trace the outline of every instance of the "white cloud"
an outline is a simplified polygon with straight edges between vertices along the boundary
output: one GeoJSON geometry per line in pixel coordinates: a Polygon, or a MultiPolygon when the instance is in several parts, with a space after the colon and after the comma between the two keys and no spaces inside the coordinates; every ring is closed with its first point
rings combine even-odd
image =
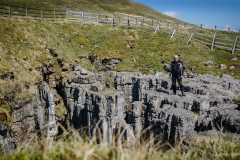
{"type": "MultiPolygon", "coordinates": [[[[231,25],[227,25],[223,27],[218,27],[217,25],[217,29],[222,30],[228,31],[229,26],[230,28],[230,31],[238,32],[240,30],[235,29],[235,28],[230,26],[231,25]]],[[[215,26],[213,25],[204,25],[201,27],[205,28],[210,29],[215,29],[215,26]]]]}
{"type": "Polygon", "coordinates": [[[201,27],[205,28],[210,29],[215,29],[215,26],[209,25],[204,25],[201,27]]]}
{"type": "Polygon", "coordinates": [[[230,27],[230,31],[238,32],[238,30],[233,27],[230,26],[231,25],[227,25],[223,27],[225,28],[224,29],[222,29],[228,31],[229,27],[230,27]]]}
{"type": "Polygon", "coordinates": [[[171,11],[165,11],[167,12],[162,12],[165,14],[172,17],[177,18],[181,18],[186,17],[179,12],[171,11]]]}

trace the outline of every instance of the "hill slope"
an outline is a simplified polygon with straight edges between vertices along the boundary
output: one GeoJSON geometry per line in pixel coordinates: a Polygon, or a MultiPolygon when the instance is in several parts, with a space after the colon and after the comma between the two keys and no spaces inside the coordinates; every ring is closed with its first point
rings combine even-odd
{"type": "Polygon", "coordinates": [[[183,22],[175,18],[173,18],[159,12],[152,8],[142,4],[128,0],[44,0],[46,1],[31,0],[25,1],[27,0],[5,0],[3,4],[10,4],[8,5],[27,7],[43,9],[48,10],[56,9],[60,10],[64,10],[69,9],[75,11],[84,11],[92,13],[109,13],[114,14],[119,13],[123,13],[135,15],[142,16],[149,18],[153,18],[157,19],[168,20],[176,22],[183,22]]]}

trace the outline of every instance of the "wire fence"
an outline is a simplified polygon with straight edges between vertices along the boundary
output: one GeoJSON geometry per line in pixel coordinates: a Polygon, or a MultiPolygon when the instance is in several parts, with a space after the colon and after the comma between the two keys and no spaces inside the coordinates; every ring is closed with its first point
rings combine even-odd
{"type": "MultiPolygon", "coordinates": [[[[159,31],[170,34],[171,35],[171,39],[175,36],[186,38],[188,40],[187,43],[188,44],[192,41],[197,41],[207,45],[212,49],[215,47],[230,50],[232,51],[232,55],[235,52],[240,50],[240,41],[238,41],[238,32],[236,35],[230,34],[224,34],[213,32],[213,30],[205,29],[203,25],[198,26],[186,23],[180,23],[163,20],[153,19],[141,17],[133,16],[129,16],[122,14],[117,15],[94,13],[76,12],[72,11],[50,10],[46,10],[15,6],[0,4],[0,16],[11,17],[33,18],[42,21],[49,21],[66,20],[70,22],[93,23],[99,23],[114,26],[122,26],[152,30],[155,30],[154,34],[159,31]]],[[[214,28],[218,31],[216,27],[214,28]]]]}
{"type": "Polygon", "coordinates": [[[223,26],[225,27],[214,25],[206,25],[200,24],[199,27],[201,28],[212,29],[226,31],[231,31],[240,33],[240,29],[235,29],[237,28],[232,27],[229,25],[223,26]]]}

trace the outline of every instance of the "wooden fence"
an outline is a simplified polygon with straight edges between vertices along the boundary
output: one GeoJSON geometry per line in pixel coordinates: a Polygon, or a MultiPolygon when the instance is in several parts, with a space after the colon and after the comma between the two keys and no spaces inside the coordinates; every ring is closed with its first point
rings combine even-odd
{"type": "Polygon", "coordinates": [[[65,11],[57,10],[46,10],[31,8],[26,7],[12,6],[10,5],[0,4],[0,15],[6,17],[15,17],[32,18],[37,19],[43,21],[43,20],[46,21],[50,20],[53,21],[66,19],[66,13],[65,11]]]}
{"type": "Polygon", "coordinates": [[[240,48],[238,49],[240,42],[238,40],[238,36],[236,36],[225,34],[219,34],[210,30],[204,29],[195,25],[184,23],[178,23],[164,20],[152,19],[141,17],[128,16],[123,14],[115,15],[95,13],[90,13],[69,11],[51,10],[46,10],[15,6],[6,5],[4,4],[0,4],[0,15],[8,17],[31,17],[38,20],[43,21],[47,21],[66,20],[71,22],[92,23],[100,23],[108,25],[117,26],[122,26],[138,28],[151,30],[155,30],[155,32],[160,31],[166,33],[171,34],[171,40],[175,36],[179,36],[187,39],[187,45],[192,41],[197,41],[203,43],[207,45],[212,49],[215,47],[230,50],[232,51],[232,55],[236,51],[240,51],[240,48]]]}

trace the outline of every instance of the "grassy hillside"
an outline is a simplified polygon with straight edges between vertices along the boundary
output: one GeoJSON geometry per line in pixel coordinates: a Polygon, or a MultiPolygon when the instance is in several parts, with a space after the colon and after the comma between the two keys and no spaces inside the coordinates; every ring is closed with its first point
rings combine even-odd
{"type": "Polygon", "coordinates": [[[170,20],[176,22],[183,22],[179,20],[168,16],[159,12],[154,9],[140,3],[129,1],[131,0],[46,0],[42,1],[34,0],[5,0],[1,3],[17,6],[36,8],[48,10],[50,10],[55,9],[60,10],[64,9],[60,6],[63,6],[70,9],[74,11],[86,11],[92,13],[109,13],[114,14],[123,13],[135,15],[142,16],[149,18],[153,18],[165,20],[170,20]]]}
{"type": "MultiPolygon", "coordinates": [[[[0,82],[2,93],[17,85],[21,86],[21,93],[14,98],[30,97],[29,94],[32,89],[36,87],[37,81],[40,76],[34,68],[41,67],[43,62],[54,63],[58,67],[57,59],[49,53],[49,49],[54,49],[59,56],[64,58],[73,64],[77,64],[89,69],[93,67],[87,57],[90,55],[96,55],[98,60],[105,58],[122,58],[125,60],[116,66],[116,71],[138,71],[144,73],[149,74],[151,70],[158,71],[163,71],[163,63],[171,63],[173,55],[178,54],[183,61],[188,71],[191,66],[196,66],[195,73],[212,73],[216,75],[220,75],[225,73],[233,76],[239,79],[240,75],[239,70],[240,66],[238,61],[230,61],[234,57],[240,58],[240,54],[236,53],[232,55],[230,51],[226,51],[221,49],[216,49],[211,51],[209,47],[203,44],[196,42],[186,45],[187,40],[176,36],[170,41],[170,35],[159,32],[154,35],[152,31],[137,29],[126,29],[126,27],[115,27],[87,24],[60,22],[42,22],[31,20],[26,20],[14,18],[0,18],[0,74],[2,78],[0,82]],[[221,71],[218,66],[225,63],[228,67],[232,65],[237,68],[233,71],[228,70],[221,71]],[[12,71],[14,75],[14,82],[3,78],[7,74],[12,71]],[[210,60],[214,62],[213,67],[203,66],[204,62],[210,60]]],[[[56,76],[61,76],[61,69],[60,67],[56,76]]],[[[99,71],[95,68],[94,73],[99,71]]]]}

